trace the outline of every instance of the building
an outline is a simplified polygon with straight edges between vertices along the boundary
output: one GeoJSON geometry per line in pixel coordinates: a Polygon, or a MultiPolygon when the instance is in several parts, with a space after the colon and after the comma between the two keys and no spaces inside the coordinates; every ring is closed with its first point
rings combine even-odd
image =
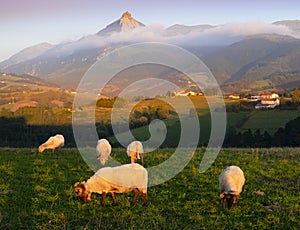
{"type": "Polygon", "coordinates": [[[240,99],[240,95],[238,94],[232,94],[228,96],[228,98],[238,100],[236,99],[240,99]]]}
{"type": "Polygon", "coordinates": [[[200,92],[197,92],[190,90],[180,90],[182,91],[175,92],[175,96],[195,96],[204,95],[200,92]]]}
{"type": "Polygon", "coordinates": [[[260,100],[260,104],[259,102],[255,107],[256,109],[267,108],[275,108],[275,107],[280,105],[279,95],[275,93],[264,93],[259,96],[260,100]]]}

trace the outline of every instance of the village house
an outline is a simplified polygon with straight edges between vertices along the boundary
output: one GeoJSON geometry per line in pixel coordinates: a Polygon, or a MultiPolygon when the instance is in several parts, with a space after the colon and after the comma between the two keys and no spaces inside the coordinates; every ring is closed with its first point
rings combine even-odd
{"type": "Polygon", "coordinates": [[[240,99],[240,95],[238,94],[230,94],[228,97],[228,98],[237,100],[240,99]]]}
{"type": "Polygon", "coordinates": [[[279,95],[275,93],[262,93],[264,94],[260,94],[260,96],[261,100],[266,99],[275,99],[279,98],[279,95]]]}
{"type": "Polygon", "coordinates": [[[182,91],[175,92],[175,96],[197,96],[204,95],[200,92],[197,92],[190,90],[180,90],[182,91]]]}
{"type": "Polygon", "coordinates": [[[255,107],[256,109],[267,108],[275,108],[275,107],[280,105],[279,95],[275,93],[264,93],[259,95],[260,101],[255,107]]]}

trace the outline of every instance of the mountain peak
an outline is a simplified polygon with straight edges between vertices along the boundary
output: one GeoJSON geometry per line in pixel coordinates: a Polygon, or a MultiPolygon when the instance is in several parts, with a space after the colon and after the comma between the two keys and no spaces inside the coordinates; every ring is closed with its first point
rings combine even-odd
{"type": "Polygon", "coordinates": [[[123,13],[121,19],[121,20],[124,19],[131,19],[132,17],[131,13],[130,13],[127,11],[123,13]]]}
{"type": "Polygon", "coordinates": [[[141,26],[145,26],[144,24],[134,19],[131,14],[127,11],[123,13],[120,19],[110,24],[103,29],[98,32],[97,35],[102,36],[107,36],[115,32],[127,32],[131,31],[136,28],[141,26]]]}

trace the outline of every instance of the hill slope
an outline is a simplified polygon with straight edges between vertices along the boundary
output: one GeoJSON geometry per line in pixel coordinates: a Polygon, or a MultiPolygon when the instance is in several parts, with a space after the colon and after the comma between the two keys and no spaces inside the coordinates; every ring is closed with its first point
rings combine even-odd
{"type": "Polygon", "coordinates": [[[251,36],[224,49],[215,53],[203,57],[204,62],[208,65],[211,70],[224,89],[230,91],[242,88],[246,91],[253,90],[255,91],[267,89],[282,89],[285,87],[299,84],[300,68],[299,64],[300,56],[300,40],[288,36],[276,35],[261,35],[257,36],[251,36]]]}

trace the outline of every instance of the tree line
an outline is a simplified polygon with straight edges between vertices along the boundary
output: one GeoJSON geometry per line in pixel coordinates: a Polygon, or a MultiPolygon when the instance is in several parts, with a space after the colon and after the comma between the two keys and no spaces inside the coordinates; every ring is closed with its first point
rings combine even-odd
{"type": "MultiPolygon", "coordinates": [[[[72,125],[28,125],[24,117],[9,118],[5,117],[0,117],[0,129],[1,133],[0,138],[0,147],[14,147],[19,148],[23,147],[36,148],[51,136],[57,133],[61,133],[65,136],[66,142],[65,147],[77,147],[74,139],[72,125]]],[[[300,147],[300,117],[290,121],[283,128],[279,128],[272,136],[266,131],[262,133],[260,130],[248,130],[242,133],[237,131],[234,127],[229,128],[226,133],[223,145],[225,147],[283,147],[287,146],[292,147],[300,147]]],[[[106,138],[114,136],[112,125],[109,123],[101,122],[96,124],[96,128],[99,138],[106,138]]],[[[176,141],[172,141],[168,140],[163,143],[162,148],[172,147],[176,147],[176,141]]],[[[114,147],[119,146],[119,143],[114,143],[114,147]]],[[[200,146],[204,146],[202,142],[200,146]]]]}

